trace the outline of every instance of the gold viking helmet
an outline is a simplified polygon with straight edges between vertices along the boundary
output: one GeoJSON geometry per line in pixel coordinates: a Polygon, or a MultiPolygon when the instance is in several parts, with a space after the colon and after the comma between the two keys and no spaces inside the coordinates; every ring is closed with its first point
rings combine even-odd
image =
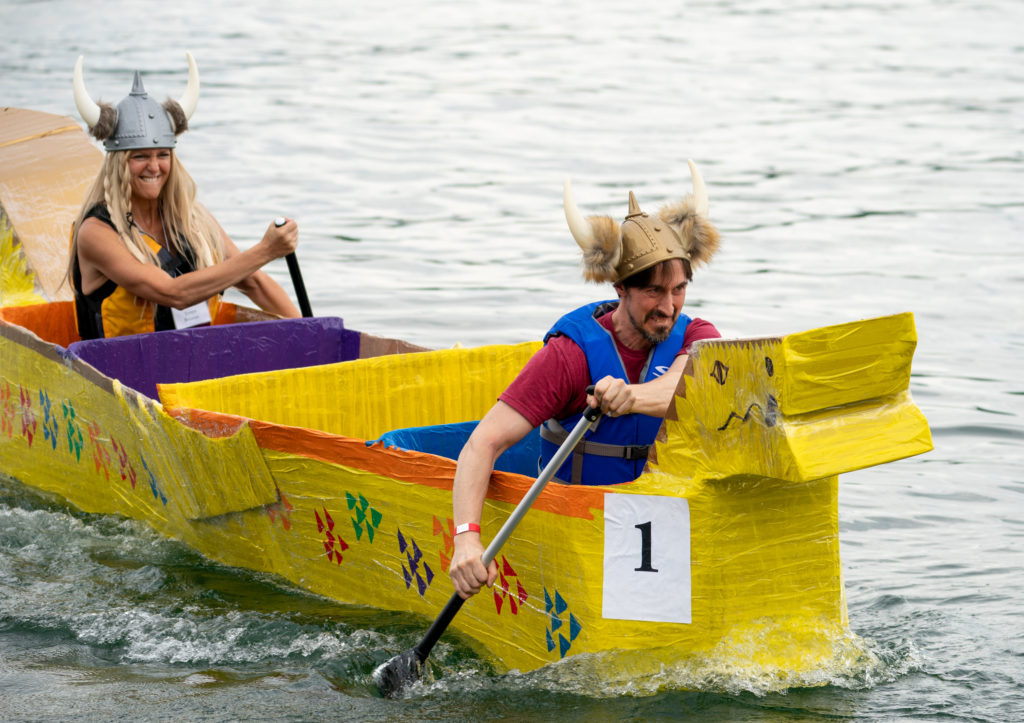
{"type": "Polygon", "coordinates": [[[708,263],[719,247],[719,233],[708,218],[708,198],[702,177],[691,159],[689,163],[694,192],[678,203],[665,205],[653,219],[640,209],[633,192],[629,192],[629,210],[621,226],[609,216],[583,217],[573,198],[570,181],[566,180],[564,186],[564,210],[571,233],[583,252],[583,275],[586,280],[599,283],[606,281],[617,282],[666,260],[677,258],[685,260],[689,270],[696,265],[708,263]]]}

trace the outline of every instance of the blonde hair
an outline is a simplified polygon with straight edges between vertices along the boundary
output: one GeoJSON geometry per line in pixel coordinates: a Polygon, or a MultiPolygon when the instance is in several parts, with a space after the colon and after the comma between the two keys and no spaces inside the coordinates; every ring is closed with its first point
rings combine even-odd
{"type": "MultiPolygon", "coordinates": [[[[172,252],[194,258],[197,269],[214,265],[224,259],[224,246],[220,228],[208,211],[196,201],[196,185],[171,148],[171,163],[169,175],[159,200],[161,214],[166,230],[165,241],[172,252]]],[[[95,205],[104,203],[120,239],[130,253],[142,263],[158,264],[156,256],[144,240],[137,226],[131,223],[132,205],[131,176],[128,165],[131,150],[107,152],[98,174],[87,194],[73,225],[71,249],[65,280],[71,281],[73,265],[77,256],[78,236],[82,223],[95,205]]]]}

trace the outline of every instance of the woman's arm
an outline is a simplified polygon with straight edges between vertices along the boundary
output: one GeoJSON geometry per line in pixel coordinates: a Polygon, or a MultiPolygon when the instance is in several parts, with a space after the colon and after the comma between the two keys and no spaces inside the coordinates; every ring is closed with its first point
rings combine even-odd
{"type": "MultiPolygon", "coordinates": [[[[241,284],[257,273],[262,266],[295,250],[297,243],[297,226],[291,219],[282,227],[270,225],[260,242],[245,251],[240,251],[227,239],[234,253],[218,264],[172,278],[158,266],[141,262],[134,257],[123,244],[116,231],[97,219],[90,218],[83,222],[78,235],[78,253],[83,282],[83,291],[91,293],[108,279],[140,298],[173,308],[183,309],[206,300],[228,287],[241,284]]],[[[278,299],[278,308],[285,308],[278,299]]],[[[268,299],[273,300],[272,292],[268,299]]]]}
{"type": "MultiPolygon", "coordinates": [[[[298,318],[302,315],[299,310],[282,287],[271,277],[266,272],[259,270],[234,285],[262,310],[287,318],[298,318]]],[[[226,258],[230,259],[241,253],[232,240],[222,231],[226,258]]]]}
{"type": "Polygon", "coordinates": [[[234,286],[240,290],[255,304],[262,310],[287,318],[301,318],[301,312],[282,287],[271,277],[265,272],[261,270],[234,286]]]}

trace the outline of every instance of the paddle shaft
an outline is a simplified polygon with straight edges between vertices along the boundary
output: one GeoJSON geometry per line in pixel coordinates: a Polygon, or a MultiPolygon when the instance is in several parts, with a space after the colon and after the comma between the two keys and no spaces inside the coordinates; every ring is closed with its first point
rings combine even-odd
{"type": "MultiPolygon", "coordinates": [[[[310,304],[301,273],[295,252],[291,252],[285,257],[302,316],[308,318],[313,316],[310,304]]],[[[287,221],[282,216],[275,220],[275,226],[283,226],[287,221]]]]}
{"type": "MultiPolygon", "coordinates": [[[[588,407],[581,418],[537,478],[534,483],[484,551],[481,559],[485,567],[489,565],[550,480],[572,452],[576,445],[585,433],[601,415],[600,408],[588,407]]],[[[416,656],[421,663],[426,660],[434,646],[461,608],[465,600],[458,593],[454,593],[420,642],[414,649],[416,656]]]]}
{"type": "Polygon", "coordinates": [[[286,255],[286,260],[297,298],[302,316],[308,318],[313,316],[309,301],[301,273],[295,253],[293,252],[286,255]]]}

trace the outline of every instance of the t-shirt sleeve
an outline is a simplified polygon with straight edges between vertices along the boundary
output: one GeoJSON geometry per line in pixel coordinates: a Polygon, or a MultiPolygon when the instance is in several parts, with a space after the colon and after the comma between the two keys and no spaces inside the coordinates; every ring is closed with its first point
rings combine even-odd
{"type": "Polygon", "coordinates": [[[683,347],[678,354],[688,354],[691,346],[694,342],[705,339],[721,338],[720,332],[709,322],[699,318],[694,318],[687,326],[685,333],[683,347]]]}
{"type": "Polygon", "coordinates": [[[536,353],[499,398],[520,413],[535,427],[550,418],[564,418],[582,409],[586,402],[585,388],[589,383],[589,370],[583,350],[567,336],[557,336],[552,338],[536,353]]]}

